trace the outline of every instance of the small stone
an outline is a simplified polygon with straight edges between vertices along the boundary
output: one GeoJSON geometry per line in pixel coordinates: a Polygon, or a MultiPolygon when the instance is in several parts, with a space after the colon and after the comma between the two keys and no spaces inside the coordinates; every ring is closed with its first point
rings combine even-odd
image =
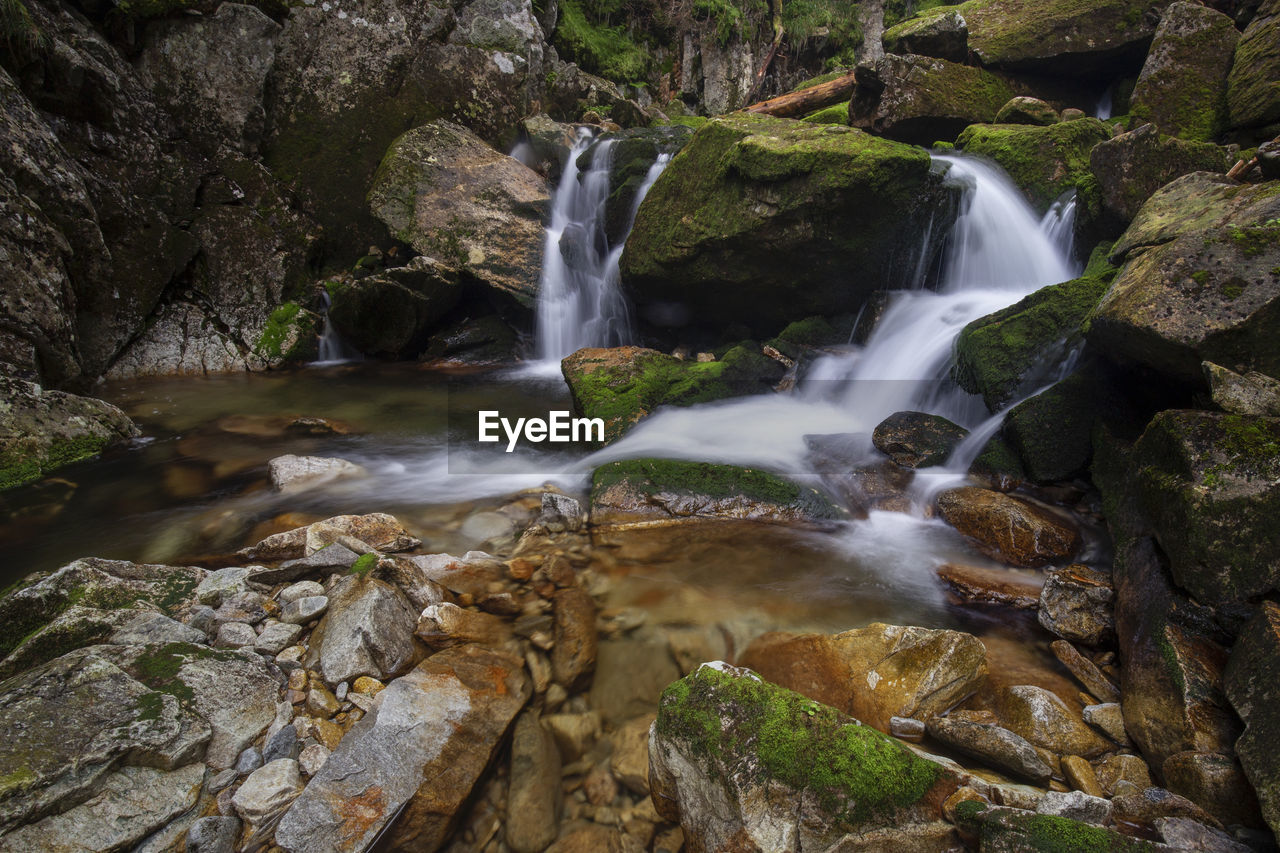
{"type": "Polygon", "coordinates": [[[1115,593],[1109,577],[1084,566],[1076,564],[1049,573],[1042,590],[1038,615],[1039,622],[1047,630],[1064,639],[1082,642],[1090,646],[1099,646],[1113,639],[1115,635],[1112,608],[1115,593]]]}
{"type": "Polygon", "coordinates": [[[281,653],[301,636],[303,630],[301,626],[270,619],[265,624],[262,631],[257,637],[254,643],[255,650],[264,654],[277,655],[281,653]]]}
{"type": "Polygon", "coordinates": [[[303,598],[321,596],[325,594],[324,587],[316,581],[304,580],[290,585],[281,591],[277,597],[280,604],[284,606],[303,598]]]}
{"type": "Polygon", "coordinates": [[[1126,745],[1130,742],[1125,729],[1121,704],[1115,703],[1106,703],[1104,704],[1090,705],[1083,708],[1082,714],[1085,721],[1099,729],[1115,742],[1122,745],[1126,745]]]}
{"type": "Polygon", "coordinates": [[[501,644],[509,637],[509,630],[505,621],[499,617],[479,611],[466,609],[448,602],[428,606],[421,611],[414,633],[432,648],[441,649],[468,643],[475,643],[492,646],[501,644]]]}
{"type": "Polygon", "coordinates": [[[592,768],[584,780],[583,788],[589,802],[596,806],[606,806],[612,803],[618,792],[618,786],[607,765],[602,764],[592,768]]]}
{"type": "Polygon", "coordinates": [[[301,645],[295,645],[282,650],[275,658],[275,662],[283,671],[290,672],[302,666],[302,661],[306,654],[306,648],[301,645]]]}
{"type": "Polygon", "coordinates": [[[246,775],[250,774],[259,768],[264,764],[261,752],[255,747],[252,746],[245,749],[238,758],[234,769],[237,775],[246,775]]]}
{"type": "Polygon", "coordinates": [[[332,721],[327,719],[312,718],[310,723],[313,736],[328,749],[335,750],[345,734],[342,728],[332,721]]]}
{"type": "Polygon", "coordinates": [[[299,773],[298,762],[292,759],[277,759],[262,766],[250,775],[232,797],[232,803],[241,818],[252,825],[259,825],[282,813],[302,791],[303,785],[299,773]]]}
{"type": "Polygon", "coordinates": [[[186,833],[186,853],[233,853],[240,833],[241,822],[237,817],[221,816],[211,816],[197,819],[186,833]]]}
{"type": "Polygon", "coordinates": [[[1047,792],[1036,808],[1036,813],[1061,817],[1096,825],[1104,825],[1109,818],[1112,810],[1111,803],[1106,799],[1089,795],[1077,790],[1067,793],[1047,792]]]}
{"type": "Polygon", "coordinates": [[[309,713],[317,717],[328,718],[336,714],[340,709],[340,703],[334,695],[317,678],[307,695],[306,708],[309,713]]]}
{"type": "Polygon", "coordinates": [[[649,795],[649,782],[648,778],[649,756],[648,752],[650,727],[654,719],[654,715],[646,715],[626,722],[615,731],[612,738],[614,748],[610,760],[610,767],[615,778],[630,791],[647,799],[649,795]]]}
{"type": "Polygon", "coordinates": [[[1059,755],[1081,755],[1087,757],[1098,756],[1113,748],[1072,712],[1058,696],[1043,688],[1032,685],[1019,685],[1005,688],[996,694],[1000,717],[1005,727],[1037,746],[1043,747],[1059,755]]]}
{"type": "Polygon", "coordinates": [[[329,600],[326,596],[321,595],[317,596],[308,596],[291,602],[284,607],[281,614],[281,621],[288,623],[302,625],[322,616],[328,608],[329,600]]]}
{"type": "Polygon", "coordinates": [[[210,778],[206,786],[209,792],[216,794],[231,785],[236,779],[238,775],[234,768],[227,768],[217,773],[210,778]]]}
{"type": "Polygon", "coordinates": [[[361,676],[356,678],[352,685],[352,691],[371,697],[375,696],[385,688],[385,685],[379,680],[369,676],[361,676]]]}
{"type": "Polygon", "coordinates": [[[1185,817],[1221,829],[1221,823],[1199,806],[1187,799],[1161,788],[1151,787],[1138,794],[1128,794],[1114,797],[1112,801],[1114,818],[1118,821],[1124,821],[1137,824],[1149,824],[1161,817],[1185,817]]]}
{"type": "Polygon", "coordinates": [[[585,713],[567,713],[544,715],[540,721],[554,737],[564,763],[572,763],[582,757],[600,737],[602,730],[602,720],[599,711],[585,713]]]}
{"type": "Polygon", "coordinates": [[[269,739],[263,751],[262,759],[266,764],[282,758],[295,758],[299,750],[297,727],[292,723],[285,726],[269,739]]]}
{"type": "Polygon", "coordinates": [[[268,474],[274,489],[279,492],[296,492],[315,487],[338,478],[363,475],[367,473],[365,469],[346,460],[331,457],[299,456],[290,454],[271,459],[268,463],[268,474]]]}
{"type": "Polygon", "coordinates": [[[890,733],[897,738],[911,742],[919,742],[925,734],[926,726],[923,721],[908,717],[892,716],[890,720],[890,733]]]}
{"type": "Polygon", "coordinates": [[[1086,760],[1078,756],[1071,755],[1062,757],[1060,763],[1064,774],[1075,789],[1091,796],[1098,797],[1104,797],[1105,793],[1091,764],[1086,760]]]}
{"type": "Polygon", "coordinates": [[[1137,789],[1135,793],[1152,786],[1148,765],[1138,756],[1127,754],[1117,754],[1098,761],[1092,765],[1099,783],[1107,795],[1115,796],[1120,793],[1117,787],[1120,782],[1126,782],[1137,789]]]}
{"type": "Polygon", "coordinates": [[[348,695],[350,687],[347,681],[343,681],[337,685],[334,692],[334,696],[338,702],[344,702],[348,695]]]}
{"type": "Polygon", "coordinates": [[[310,745],[303,749],[298,759],[301,771],[308,776],[313,776],[320,771],[331,755],[331,751],[322,744],[316,743],[310,745]]]}
{"type": "Polygon", "coordinates": [[[309,673],[304,669],[299,668],[291,672],[288,677],[287,684],[288,689],[296,691],[305,691],[311,677],[309,673]]]}
{"type": "Polygon", "coordinates": [[[942,743],[995,767],[1032,781],[1042,782],[1052,776],[1052,768],[1041,758],[1032,744],[1017,734],[999,726],[987,725],[943,717],[933,717],[927,723],[928,733],[942,743]]]}
{"type": "Polygon", "coordinates": [[[224,599],[222,604],[215,612],[213,618],[213,624],[218,627],[227,622],[241,622],[253,625],[262,621],[267,615],[266,604],[270,603],[269,599],[256,591],[244,591],[224,599]]]}
{"type": "Polygon", "coordinates": [[[253,645],[257,641],[258,635],[250,625],[240,622],[227,622],[218,629],[217,636],[214,642],[214,647],[221,649],[235,649],[253,645]]]}
{"type": "Polygon", "coordinates": [[[196,588],[195,593],[197,600],[202,604],[218,607],[225,599],[248,589],[247,582],[250,572],[249,568],[233,567],[214,571],[205,576],[196,588]]]}
{"type": "Polygon", "coordinates": [[[1057,640],[1050,645],[1055,655],[1081,684],[1103,703],[1118,703],[1120,699],[1120,691],[1097,667],[1093,662],[1086,658],[1070,643],[1064,640],[1057,640]]]}
{"type": "MultiPolygon", "coordinates": [[[[1157,819],[1152,823],[1169,848],[1180,851],[1198,851],[1198,853],[1252,853],[1253,848],[1239,842],[1224,832],[1187,818],[1166,817],[1157,819]]],[[[1271,837],[1266,837],[1266,845],[1271,846],[1271,837]]],[[[1258,845],[1260,850],[1265,845],[1258,845]]]]}
{"type": "Polygon", "coordinates": [[[188,626],[206,635],[216,632],[215,617],[216,610],[206,605],[195,605],[189,611],[185,621],[188,626]]]}

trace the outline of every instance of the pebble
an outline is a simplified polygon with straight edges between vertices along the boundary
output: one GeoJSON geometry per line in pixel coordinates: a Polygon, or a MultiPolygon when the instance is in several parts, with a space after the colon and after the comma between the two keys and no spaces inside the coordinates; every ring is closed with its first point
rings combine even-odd
{"type": "Polygon", "coordinates": [[[1098,668],[1094,663],[1086,658],[1070,643],[1064,640],[1059,640],[1051,643],[1051,649],[1057,658],[1088,691],[1102,703],[1115,703],[1120,701],[1120,691],[1098,668]]]}
{"type": "Polygon", "coordinates": [[[1094,797],[1104,797],[1105,793],[1091,764],[1081,756],[1063,756],[1060,761],[1063,773],[1074,788],[1079,791],[1094,797]]]}
{"type": "Polygon", "coordinates": [[[281,621],[300,625],[311,621],[321,616],[328,609],[329,600],[327,596],[320,595],[316,596],[308,596],[291,602],[283,608],[281,615],[281,621]]]}
{"type": "Polygon", "coordinates": [[[288,672],[301,667],[301,662],[306,653],[306,649],[301,645],[295,645],[282,650],[275,658],[275,662],[283,671],[288,672]]]}
{"type": "Polygon", "coordinates": [[[1121,704],[1115,703],[1104,703],[1084,707],[1082,713],[1084,720],[1102,731],[1110,738],[1119,744],[1126,745],[1130,742],[1124,723],[1121,704]]]}
{"type": "Polygon", "coordinates": [[[237,771],[233,768],[228,768],[217,773],[211,777],[207,784],[208,791],[215,794],[226,788],[234,782],[237,777],[237,771]]]}
{"type": "Polygon", "coordinates": [[[315,716],[326,718],[331,717],[340,710],[340,704],[334,695],[316,678],[307,695],[306,705],[308,712],[315,716]]]}
{"type": "Polygon", "coordinates": [[[247,775],[261,767],[264,763],[261,752],[255,746],[250,746],[241,753],[238,758],[234,769],[237,775],[247,775]]]}
{"type": "Polygon", "coordinates": [[[344,702],[348,696],[349,688],[348,682],[344,681],[338,684],[334,692],[334,696],[338,702],[344,702]]]}
{"type": "Polygon", "coordinates": [[[385,685],[377,679],[369,676],[361,676],[356,678],[352,685],[352,691],[371,697],[376,695],[384,689],[385,685]]]}
{"type": "Polygon", "coordinates": [[[308,776],[314,776],[324,766],[331,754],[330,750],[318,742],[307,746],[301,753],[298,760],[302,772],[308,776]]]}
{"type": "Polygon", "coordinates": [[[233,853],[240,832],[241,822],[238,818],[227,816],[211,816],[198,819],[191,826],[186,835],[185,850],[189,853],[233,853]]]}

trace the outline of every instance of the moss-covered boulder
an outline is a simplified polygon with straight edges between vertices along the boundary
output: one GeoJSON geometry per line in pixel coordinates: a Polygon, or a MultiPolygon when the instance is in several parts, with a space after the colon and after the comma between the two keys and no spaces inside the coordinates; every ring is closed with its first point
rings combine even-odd
{"type": "Polygon", "coordinates": [[[1087,211],[1092,207],[1096,191],[1089,165],[1090,152],[1095,145],[1111,137],[1110,131],[1098,119],[1086,118],[1047,126],[979,124],[965,129],[956,140],[956,146],[968,153],[985,156],[995,161],[1006,171],[1036,209],[1042,213],[1066,191],[1076,188],[1087,211]]]}
{"type": "Polygon", "coordinates": [[[901,55],[912,54],[949,60],[953,62],[965,62],[968,57],[968,27],[964,18],[955,7],[945,7],[934,13],[924,13],[886,29],[882,37],[885,53],[901,55]]]}
{"type": "Polygon", "coordinates": [[[1244,129],[1261,139],[1273,137],[1280,127],[1280,3],[1270,0],[1261,4],[1257,14],[1244,31],[1236,48],[1229,76],[1227,97],[1230,123],[1232,127],[1244,129]]]}
{"type": "Polygon", "coordinates": [[[1193,142],[1159,133],[1154,124],[1145,124],[1138,128],[1100,142],[1089,153],[1089,166],[1098,184],[1103,216],[1107,219],[1107,230],[1114,234],[1125,228],[1153,193],[1176,178],[1197,171],[1224,172],[1230,165],[1226,151],[1217,145],[1205,142],[1193,142]]]}
{"type": "Polygon", "coordinates": [[[1019,458],[1029,479],[1039,482],[1051,482],[1069,479],[1085,472],[1092,456],[1092,432],[1098,421],[1124,409],[1126,401],[1123,393],[1113,380],[1106,365],[1091,359],[1069,376],[1015,406],[1006,416],[1001,432],[1019,458]]]}
{"type": "Polygon", "coordinates": [[[755,394],[768,390],[781,379],[784,369],[779,363],[744,345],[731,348],[720,360],[705,362],[684,361],[654,350],[637,347],[580,350],[562,361],[562,372],[569,387],[576,413],[581,416],[604,419],[606,443],[615,439],[661,405],[688,406],[725,398],[755,394]]]}
{"type": "Polygon", "coordinates": [[[1274,534],[1276,518],[1280,518],[1280,419],[1193,411],[1168,411],[1155,417],[1133,449],[1140,503],[1155,527],[1155,535],[1168,556],[1174,580],[1202,601],[1214,604],[1251,598],[1280,591],[1280,542],[1274,534]]]}
{"type": "Polygon", "coordinates": [[[1112,829],[1085,823],[1058,815],[1044,814],[1012,808],[992,806],[978,799],[970,799],[958,804],[955,810],[956,824],[963,832],[978,841],[981,850],[993,853],[1154,853],[1170,848],[1120,833],[1112,829]]]}
{"type": "Polygon", "coordinates": [[[1093,266],[1080,278],[1042,288],[1014,304],[968,324],[957,337],[953,377],[966,391],[982,395],[989,410],[994,413],[1004,408],[1021,393],[1025,394],[1046,380],[1058,363],[1083,342],[1082,324],[1106,292],[1117,271],[1104,262],[1093,266]]]}
{"type": "Polygon", "coordinates": [[[941,802],[961,784],[952,772],[915,754],[896,741],[830,707],[763,681],[750,671],[719,664],[706,664],[665,690],[650,741],[650,774],[653,800],[662,818],[680,823],[693,850],[755,849],[773,851],[826,850],[842,844],[864,849],[887,849],[915,838],[919,849],[944,849],[955,844],[950,825],[940,822],[941,802]]]}
{"type": "Polygon", "coordinates": [[[818,124],[849,125],[849,105],[847,101],[821,109],[804,116],[802,120],[809,123],[818,124]]]}
{"type": "Polygon", "coordinates": [[[287,302],[272,311],[263,330],[254,346],[254,353],[268,365],[285,365],[302,363],[315,360],[318,355],[318,339],[322,324],[322,318],[313,312],[303,308],[297,302],[287,302]]]}
{"type": "Polygon", "coordinates": [[[609,192],[606,200],[605,221],[606,232],[611,245],[620,245],[625,239],[631,224],[638,192],[659,155],[674,155],[686,144],[693,133],[693,129],[682,125],[668,125],[650,128],[637,128],[604,135],[578,157],[578,168],[584,171],[594,165],[596,156],[607,156],[609,160],[609,192]]]}
{"type": "Polygon", "coordinates": [[[31,482],[64,465],[94,456],[110,445],[138,435],[138,429],[121,410],[104,401],[41,388],[38,384],[17,379],[0,378],[0,490],[31,482]]]}
{"type": "Polygon", "coordinates": [[[1173,380],[1203,388],[1205,380],[1200,366],[1203,360],[1280,377],[1280,184],[1243,185],[1219,175],[1196,173],[1179,178],[1153,195],[1112,250],[1111,260],[1125,263],[1090,321],[1089,342],[1111,359],[1144,365],[1173,380]]]}
{"type": "Polygon", "coordinates": [[[419,258],[414,266],[396,269],[358,279],[347,277],[331,280],[325,284],[330,298],[329,320],[345,341],[361,353],[390,358],[412,358],[422,351],[433,328],[460,300],[463,288],[456,271],[444,266],[421,263],[426,258],[419,258]]]}
{"type": "Polygon", "coordinates": [[[1165,10],[1130,100],[1130,114],[1134,117],[1151,121],[1163,132],[1189,140],[1208,141],[1218,136],[1227,124],[1227,80],[1239,35],[1231,18],[1213,9],[1185,0],[1177,0],[1165,10]]]}
{"type": "Polygon", "coordinates": [[[727,465],[666,459],[633,459],[609,463],[595,470],[592,480],[591,503],[591,523],[596,526],[706,519],[780,521],[812,521],[841,518],[843,514],[820,492],[764,471],[727,465]]]}
{"type": "Polygon", "coordinates": [[[989,71],[941,59],[913,55],[897,56],[890,53],[871,65],[860,65],[856,73],[857,84],[850,102],[850,124],[889,138],[926,146],[936,139],[950,139],[970,124],[991,121],[1000,109],[1015,93],[1009,83],[989,71]]]}
{"type": "Polygon", "coordinates": [[[995,124],[1023,124],[1041,126],[1046,126],[1058,123],[1061,119],[1057,111],[1049,104],[1041,99],[1027,96],[1016,96],[1001,107],[995,118],[995,124]]]}
{"type": "Polygon", "coordinates": [[[815,316],[792,322],[765,344],[796,360],[806,353],[816,349],[848,343],[853,330],[854,318],[851,314],[830,318],[815,316]]]}
{"type": "Polygon", "coordinates": [[[1271,742],[1280,724],[1280,605],[1265,601],[1241,634],[1232,650],[1224,678],[1225,693],[1245,723],[1245,730],[1235,745],[1240,761],[1256,792],[1265,817],[1273,832],[1280,833],[1280,755],[1271,742]]]}
{"type": "Polygon", "coordinates": [[[949,226],[951,211],[945,203],[954,194],[932,170],[927,152],[852,129],[737,113],[707,123],[669,164],[641,206],[621,260],[621,278],[642,320],[663,325],[745,323],[761,336],[773,333],[779,324],[814,315],[853,312],[874,290],[892,287],[913,264],[929,221],[939,230],[949,226]]]}
{"type": "Polygon", "coordinates": [[[441,120],[414,129],[396,139],[385,154],[368,195],[370,210],[400,239],[424,255],[465,271],[498,293],[532,308],[540,276],[544,235],[543,225],[550,198],[544,179],[518,161],[499,153],[462,126],[441,120]]]}

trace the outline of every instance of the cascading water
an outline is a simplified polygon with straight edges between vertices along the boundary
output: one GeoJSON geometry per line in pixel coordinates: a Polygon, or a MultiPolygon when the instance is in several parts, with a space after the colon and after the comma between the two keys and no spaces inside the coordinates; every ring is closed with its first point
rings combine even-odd
{"type": "MultiPolygon", "coordinates": [[[[551,222],[547,229],[537,309],[536,354],[541,361],[558,363],[560,359],[584,347],[604,347],[625,345],[633,342],[628,306],[620,288],[619,265],[623,244],[610,247],[606,229],[606,207],[614,142],[608,139],[596,143],[591,163],[585,174],[578,168],[578,159],[594,142],[585,129],[572,150],[553,201],[551,222]]],[[[629,231],[640,203],[671,157],[662,154],[650,168],[637,193],[624,231],[629,231]]]]}
{"type": "Polygon", "coordinates": [[[322,325],[318,343],[318,358],[313,364],[317,366],[323,366],[339,364],[361,360],[361,355],[346,344],[331,323],[329,312],[331,305],[331,299],[327,291],[320,289],[320,293],[323,305],[322,318],[322,325]]]}

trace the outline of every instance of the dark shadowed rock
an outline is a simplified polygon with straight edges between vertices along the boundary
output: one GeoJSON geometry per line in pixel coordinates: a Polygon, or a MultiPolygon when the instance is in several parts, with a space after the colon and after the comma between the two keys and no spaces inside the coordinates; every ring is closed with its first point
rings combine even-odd
{"type": "Polygon", "coordinates": [[[968,30],[964,17],[952,7],[938,14],[915,17],[887,29],[883,35],[884,51],[889,54],[915,54],[927,57],[935,57],[955,62],[965,62],[968,56],[967,42],[968,30]]]}
{"type": "Polygon", "coordinates": [[[968,435],[968,431],[943,417],[920,412],[905,411],[896,413],[877,425],[871,438],[875,447],[890,457],[896,464],[910,468],[925,468],[943,464],[950,456],[955,447],[968,435]]]}
{"type": "Polygon", "coordinates": [[[1231,655],[1224,679],[1226,694],[1247,727],[1235,745],[1240,761],[1255,790],[1267,823],[1274,832],[1280,832],[1280,759],[1271,742],[1280,713],[1280,648],[1280,605],[1264,603],[1242,633],[1231,655]]]}
{"type": "Polygon", "coordinates": [[[1230,121],[1232,127],[1265,129],[1265,136],[1273,136],[1275,123],[1280,122],[1280,87],[1276,87],[1276,80],[1280,78],[1280,6],[1272,1],[1261,4],[1257,14],[1245,29],[1237,46],[1228,81],[1228,101],[1230,121]]]}
{"type": "Polygon", "coordinates": [[[1114,637],[1114,624],[1112,605],[1115,595],[1110,579],[1105,575],[1082,565],[1077,564],[1049,572],[1041,594],[1038,617],[1040,624],[1055,635],[1092,646],[1102,645],[1114,637]]]}
{"type": "Polygon", "coordinates": [[[1178,177],[1198,171],[1222,172],[1229,166],[1225,152],[1219,146],[1204,142],[1195,142],[1162,135],[1153,124],[1145,124],[1134,130],[1120,134],[1094,146],[1089,155],[1090,168],[1098,183],[1103,208],[1118,230],[1127,225],[1155,192],[1178,177]]]}

